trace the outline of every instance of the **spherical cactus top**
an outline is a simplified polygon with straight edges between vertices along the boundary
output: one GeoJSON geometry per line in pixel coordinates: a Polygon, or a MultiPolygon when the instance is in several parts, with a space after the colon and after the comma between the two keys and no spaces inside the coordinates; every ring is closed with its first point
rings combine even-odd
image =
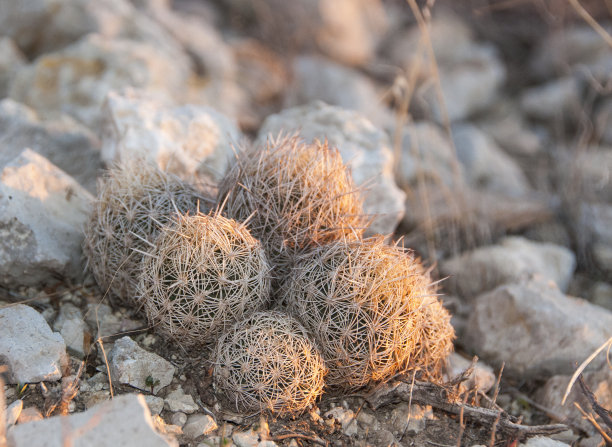
{"type": "Polygon", "coordinates": [[[217,336],[237,321],[266,306],[268,302],[270,284],[269,275],[270,269],[265,253],[258,240],[252,237],[245,226],[219,215],[179,216],[174,225],[164,226],[149,256],[145,256],[139,285],[139,299],[143,304],[149,321],[155,330],[184,347],[201,346],[214,342],[217,336]]]}
{"type": "Polygon", "coordinates": [[[270,411],[280,416],[287,416],[301,413],[314,403],[323,390],[326,369],[319,353],[308,337],[306,330],[293,318],[281,312],[272,311],[255,313],[249,318],[238,323],[219,339],[214,355],[215,366],[213,371],[214,385],[237,410],[249,412],[270,411]]]}
{"type": "Polygon", "coordinates": [[[98,186],[98,197],[93,207],[93,211],[86,227],[83,248],[90,268],[99,286],[105,291],[109,290],[122,304],[135,305],[134,301],[143,252],[150,248],[150,244],[156,237],[162,225],[166,224],[173,220],[176,213],[197,212],[198,209],[207,210],[212,200],[205,197],[193,187],[177,177],[162,171],[148,162],[133,160],[116,166],[109,170],[98,186]]]}
{"type": "Polygon", "coordinates": [[[328,147],[326,143],[306,144],[296,137],[280,138],[269,141],[264,146],[250,148],[238,154],[235,162],[220,185],[218,201],[224,204],[224,212],[230,217],[240,221],[248,220],[248,227],[265,245],[272,263],[281,270],[288,265],[293,254],[303,249],[324,244],[340,238],[359,238],[365,226],[362,202],[350,175],[337,150],[328,147]]]}
{"type": "Polygon", "coordinates": [[[406,367],[416,353],[417,345],[425,343],[421,338],[423,305],[435,292],[429,277],[420,263],[400,247],[386,245],[382,236],[358,242],[337,241],[299,257],[289,279],[282,289],[289,310],[314,336],[329,369],[328,385],[349,388],[361,387],[372,381],[384,380],[406,367]]]}

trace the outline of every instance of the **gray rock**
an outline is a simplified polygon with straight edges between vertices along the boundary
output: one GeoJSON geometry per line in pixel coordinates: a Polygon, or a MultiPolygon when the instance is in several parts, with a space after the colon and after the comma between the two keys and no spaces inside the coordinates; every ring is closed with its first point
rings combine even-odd
{"type": "Polygon", "coordinates": [[[598,135],[601,140],[601,143],[609,145],[612,145],[612,100],[609,99],[602,104],[602,105],[597,111],[595,122],[598,135]]]}
{"type": "Polygon", "coordinates": [[[537,436],[528,440],[527,442],[519,444],[520,446],[527,447],[569,447],[569,444],[562,442],[546,437],[537,436]]]}
{"type": "Polygon", "coordinates": [[[112,349],[109,354],[109,361],[111,377],[120,383],[128,384],[136,388],[144,390],[151,391],[151,386],[154,382],[153,393],[155,394],[171,383],[175,370],[174,366],[169,362],[156,354],[146,351],[138,346],[130,337],[125,336],[116,341],[112,349]]]}
{"type": "Polygon", "coordinates": [[[40,155],[27,148],[18,156],[1,168],[0,179],[0,285],[10,286],[19,285],[35,285],[55,281],[58,277],[78,278],[82,276],[81,247],[83,236],[82,228],[88,217],[93,197],[76,182],[76,181],[40,155]]]}
{"type": "Polygon", "coordinates": [[[145,90],[162,98],[179,97],[185,93],[185,84],[190,75],[188,58],[181,52],[169,54],[150,43],[124,39],[114,39],[97,34],[88,34],[73,44],[56,52],[42,55],[31,64],[20,70],[11,85],[9,93],[10,97],[26,104],[35,109],[43,116],[55,116],[59,113],[68,113],[97,132],[101,124],[101,107],[110,91],[132,87],[145,90]]]}
{"type": "Polygon", "coordinates": [[[214,181],[221,179],[234,152],[232,145],[238,144],[242,137],[236,123],[210,107],[190,105],[176,106],[156,100],[142,92],[129,91],[122,95],[111,92],[108,96],[104,108],[105,122],[102,143],[102,159],[109,165],[120,160],[146,157],[157,163],[160,168],[176,173],[192,176],[197,172],[206,175],[214,181]]]}
{"type": "Polygon", "coordinates": [[[444,108],[439,102],[436,83],[431,81],[437,76],[432,70],[433,64],[420,45],[421,32],[416,25],[409,29],[402,35],[393,37],[389,45],[391,58],[395,64],[406,69],[407,74],[416,71],[417,79],[421,82],[413,99],[431,117],[440,122],[444,122],[444,110],[451,121],[462,120],[490,107],[497,98],[499,89],[505,80],[506,72],[495,48],[488,44],[475,43],[469,28],[456,16],[446,13],[432,17],[430,28],[430,35],[437,64],[441,90],[444,101],[444,108]]]}
{"type": "Polygon", "coordinates": [[[581,231],[579,235],[585,237],[585,242],[591,244],[594,260],[601,269],[607,272],[612,272],[612,227],[610,223],[612,220],[612,205],[598,203],[600,204],[588,204],[583,207],[582,226],[581,231]]]}
{"type": "Polygon", "coordinates": [[[41,315],[29,306],[19,304],[0,309],[0,363],[8,365],[9,371],[7,381],[12,384],[21,383],[34,383],[44,381],[56,381],[62,377],[62,367],[67,363],[66,347],[61,335],[53,332],[41,315]]]}
{"type": "MultiPolygon", "coordinates": [[[[558,30],[540,41],[530,60],[530,66],[533,73],[541,79],[549,79],[574,68],[579,69],[579,66],[585,67],[591,71],[599,65],[601,61],[609,55],[610,48],[606,41],[591,27],[586,25],[576,25],[558,30]]],[[[612,29],[608,26],[608,32],[612,29]]]]}
{"type": "Polygon", "coordinates": [[[380,126],[390,121],[392,115],[382,105],[373,83],[367,77],[352,69],[338,64],[330,60],[315,56],[299,56],[293,64],[293,82],[289,87],[285,101],[286,105],[291,107],[306,104],[318,100],[328,104],[359,112],[375,124],[380,126]]]}
{"type": "Polygon", "coordinates": [[[344,161],[351,170],[356,185],[366,185],[365,198],[365,212],[376,216],[367,233],[374,234],[378,233],[385,234],[392,233],[404,214],[404,205],[405,195],[395,184],[393,172],[393,157],[388,137],[363,116],[355,112],[327,105],[321,102],[315,102],[308,105],[287,109],[278,114],[269,116],[264,122],[260,130],[258,139],[260,143],[270,136],[275,136],[280,132],[289,133],[299,131],[301,137],[308,141],[328,139],[329,145],[338,149],[344,161]]]}
{"type": "MultiPolygon", "coordinates": [[[[525,283],[505,285],[478,297],[468,324],[464,341],[467,347],[491,364],[498,365],[505,360],[504,374],[528,379],[534,377],[546,377],[556,374],[572,374],[576,363],[580,363],[612,336],[612,313],[581,299],[566,296],[554,286],[540,281],[530,281],[525,283]]],[[[589,370],[597,370],[605,365],[605,356],[601,356],[590,363],[589,370]]]]}
{"type": "Polygon", "coordinates": [[[186,394],[183,390],[181,386],[179,386],[167,395],[165,399],[165,408],[172,412],[177,412],[179,411],[187,414],[191,414],[197,411],[199,408],[190,394],[186,394]]]}
{"type": "Polygon", "coordinates": [[[18,399],[12,403],[7,407],[5,411],[6,419],[6,423],[5,427],[9,428],[13,425],[15,425],[22,411],[23,407],[23,400],[18,399]]]}
{"type": "Polygon", "coordinates": [[[17,424],[24,424],[36,421],[43,420],[43,416],[41,412],[35,407],[27,407],[22,410],[17,421],[17,424]]]}
{"type": "Polygon", "coordinates": [[[181,412],[177,412],[172,414],[171,419],[171,423],[174,425],[182,428],[185,424],[187,420],[187,416],[185,413],[181,412]]]}
{"type": "Polygon", "coordinates": [[[343,433],[347,436],[355,435],[358,431],[358,423],[355,414],[352,410],[337,406],[328,411],[324,415],[325,419],[329,420],[333,418],[335,421],[341,425],[343,433]]]}
{"type": "Polygon", "coordinates": [[[106,337],[130,331],[142,326],[143,323],[129,318],[120,312],[114,312],[111,307],[106,304],[100,303],[97,304],[91,303],[86,306],[85,320],[90,328],[94,329],[94,334],[96,334],[96,338],[101,337],[106,337]]]}
{"type": "Polygon", "coordinates": [[[81,312],[79,308],[69,303],[64,303],[60,308],[58,316],[53,325],[53,329],[61,334],[66,344],[68,350],[73,354],[80,358],[84,357],[84,338],[86,325],[81,312]]]}
{"type": "Polygon", "coordinates": [[[201,436],[210,434],[218,428],[217,424],[211,416],[207,414],[196,413],[189,416],[186,423],[183,427],[183,434],[190,439],[196,439],[201,436]]]}
{"type": "Polygon", "coordinates": [[[491,114],[488,114],[483,120],[479,122],[479,127],[490,137],[504,150],[512,155],[520,157],[533,157],[542,151],[544,142],[542,136],[537,132],[529,127],[520,109],[508,100],[502,100],[497,103],[491,114]]]}
{"type": "Polygon", "coordinates": [[[4,165],[19,154],[25,148],[29,148],[40,154],[74,178],[91,193],[95,193],[97,176],[102,166],[100,158],[99,141],[91,131],[66,115],[55,116],[49,120],[42,120],[35,111],[24,105],[10,99],[0,100],[0,145],[3,149],[0,154],[0,167],[4,165]]]}
{"type": "Polygon", "coordinates": [[[592,303],[600,306],[612,311],[612,284],[600,281],[592,287],[590,299],[592,303]]]}
{"type": "Polygon", "coordinates": [[[10,38],[6,37],[0,37],[0,99],[6,96],[8,92],[8,88],[11,81],[15,74],[21,66],[25,65],[26,61],[25,57],[10,38]]]}
{"type": "Polygon", "coordinates": [[[124,447],[142,445],[153,447],[179,446],[177,442],[166,439],[156,432],[149,412],[144,399],[143,395],[123,395],[96,406],[82,413],[73,414],[69,416],[58,416],[34,422],[14,426],[8,433],[9,443],[15,447],[28,447],[32,446],[49,447],[62,447],[69,444],[75,447],[124,447]]]}
{"type": "Polygon", "coordinates": [[[363,65],[371,61],[375,54],[377,44],[387,28],[385,10],[382,4],[366,0],[304,0],[289,2],[282,0],[267,0],[264,21],[261,9],[248,0],[229,0],[226,4],[231,7],[233,12],[248,22],[259,24],[258,34],[262,36],[263,40],[287,54],[302,50],[312,50],[316,48],[333,59],[348,65],[363,65]]]}
{"type": "Polygon", "coordinates": [[[562,291],[567,289],[576,265],[575,257],[571,251],[564,247],[543,243],[533,242],[521,237],[506,237],[497,245],[482,247],[442,262],[440,268],[442,275],[449,277],[445,285],[447,289],[458,294],[465,299],[471,300],[481,293],[488,291],[502,284],[511,283],[534,274],[540,274],[547,280],[554,281],[562,291]]]}
{"type": "Polygon", "coordinates": [[[109,38],[127,38],[152,43],[161,51],[167,51],[176,45],[162,27],[140,12],[128,0],[100,0],[93,4],[85,0],[33,0],[18,5],[8,0],[3,0],[0,4],[0,27],[5,35],[12,37],[18,45],[31,57],[60,49],[72,43],[87,34],[98,33],[109,38]]]}
{"type": "MultiPolygon", "coordinates": [[[[593,426],[587,421],[583,417],[573,403],[577,403],[585,410],[589,409],[590,405],[581,390],[578,382],[575,382],[566,402],[562,406],[562,401],[571,378],[569,375],[556,375],[547,380],[543,387],[538,390],[535,395],[536,401],[550,410],[557,415],[567,420],[573,427],[579,427],[588,434],[593,435],[597,434],[593,426]]],[[[605,408],[612,408],[612,372],[609,368],[605,367],[599,371],[587,372],[583,374],[584,381],[594,394],[599,404],[605,408]]],[[[605,353],[601,353],[600,356],[605,356],[605,353]]]]}
{"type": "Polygon", "coordinates": [[[393,408],[390,414],[390,420],[387,428],[394,433],[402,433],[409,432],[418,433],[422,431],[426,428],[427,421],[434,418],[431,406],[425,406],[414,404],[410,405],[406,402],[403,402],[393,408]]]}
{"type": "MultiPolygon", "coordinates": [[[[476,365],[472,373],[466,382],[462,383],[466,390],[476,388],[486,394],[494,385],[496,381],[496,377],[491,367],[480,360],[476,365]]],[[[447,361],[446,374],[450,380],[465,371],[471,365],[471,361],[454,352],[452,352],[447,361]]]]}
{"type": "Polygon", "coordinates": [[[612,203],[612,147],[592,147],[587,150],[581,151],[574,156],[568,157],[566,164],[566,168],[567,176],[575,179],[584,196],[605,202],[612,203]]]}
{"type": "Polygon", "coordinates": [[[145,395],[145,400],[149,409],[152,414],[156,414],[159,415],[163,409],[164,405],[164,400],[163,398],[151,395],[145,395]]]}
{"type": "Polygon", "coordinates": [[[521,95],[520,103],[522,111],[529,117],[545,121],[553,121],[560,118],[573,116],[577,111],[581,110],[581,96],[580,92],[581,88],[578,80],[572,77],[568,77],[546,82],[548,83],[528,89],[521,95]]]}
{"type": "Polygon", "coordinates": [[[233,433],[232,438],[233,441],[237,447],[276,447],[277,445],[275,442],[267,440],[260,440],[260,433],[253,431],[245,431],[243,432],[239,432],[233,433]]]}
{"type": "Polygon", "coordinates": [[[420,179],[451,186],[455,181],[463,181],[463,168],[458,161],[451,143],[440,127],[432,122],[422,121],[405,126],[402,130],[402,142],[400,159],[396,161],[397,167],[396,171],[398,183],[405,189],[409,190],[418,185],[420,179]]]}
{"type": "Polygon", "coordinates": [[[530,190],[527,179],[521,169],[515,161],[507,155],[484,133],[476,127],[470,124],[461,123],[452,126],[452,136],[458,160],[462,164],[466,182],[474,188],[485,189],[492,192],[514,197],[520,197],[530,190]]]}

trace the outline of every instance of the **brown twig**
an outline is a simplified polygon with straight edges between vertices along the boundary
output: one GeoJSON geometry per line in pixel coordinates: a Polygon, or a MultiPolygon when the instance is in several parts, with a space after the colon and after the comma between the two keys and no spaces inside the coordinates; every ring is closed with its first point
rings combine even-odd
{"type": "Polygon", "coordinates": [[[610,411],[601,406],[598,402],[594,394],[586,384],[583,379],[582,374],[578,378],[579,383],[582,391],[592,408],[610,430],[612,430],[612,418],[610,415],[610,411]]]}
{"type": "Polygon", "coordinates": [[[590,422],[596,430],[602,437],[607,447],[612,447],[612,439],[599,424],[593,416],[593,415],[583,410],[579,404],[575,402],[574,404],[575,406],[583,416],[586,420],[590,422]]]}
{"type": "Polygon", "coordinates": [[[408,400],[411,393],[413,402],[423,405],[429,405],[450,414],[459,415],[463,408],[463,417],[485,426],[491,426],[499,418],[497,426],[500,433],[516,438],[524,438],[538,436],[545,436],[559,433],[569,428],[564,424],[559,424],[532,426],[523,426],[516,419],[504,412],[467,405],[459,405],[449,401],[447,388],[432,383],[416,382],[413,386],[404,382],[393,382],[377,389],[366,398],[371,407],[375,410],[382,406],[395,402],[408,400]]]}

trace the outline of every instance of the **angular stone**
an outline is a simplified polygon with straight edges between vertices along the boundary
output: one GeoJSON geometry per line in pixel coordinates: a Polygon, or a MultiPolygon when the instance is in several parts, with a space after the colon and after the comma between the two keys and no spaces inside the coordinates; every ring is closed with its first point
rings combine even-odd
{"type": "Polygon", "coordinates": [[[11,85],[9,96],[34,108],[43,116],[55,116],[59,113],[66,113],[77,119],[95,131],[99,130],[101,123],[101,107],[110,91],[131,87],[145,90],[162,97],[179,96],[184,93],[186,81],[189,76],[189,62],[184,54],[178,53],[169,55],[152,44],[125,39],[114,39],[96,34],[88,34],[73,44],[56,52],[43,54],[31,64],[20,70],[11,85]]]}
{"type": "Polygon", "coordinates": [[[43,420],[44,418],[41,412],[35,407],[28,407],[22,410],[17,421],[18,424],[24,424],[36,421],[43,420]]]}
{"type": "MultiPolygon", "coordinates": [[[[467,381],[461,384],[467,389],[471,389],[476,388],[486,394],[494,385],[496,381],[496,377],[491,367],[481,361],[476,364],[472,374],[469,377],[467,381]]],[[[449,379],[456,377],[465,371],[471,365],[471,361],[456,353],[452,353],[447,360],[448,364],[446,369],[446,373],[449,379]]]]}
{"type": "Polygon", "coordinates": [[[125,336],[116,341],[112,349],[109,354],[110,373],[112,378],[120,383],[128,384],[139,389],[150,391],[152,387],[155,394],[171,383],[175,370],[174,366],[169,362],[156,354],[146,351],[138,346],[130,337],[125,336]]]}
{"type": "Polygon", "coordinates": [[[165,399],[165,408],[172,412],[180,411],[189,414],[196,412],[199,408],[190,394],[186,394],[180,385],[175,390],[168,394],[165,399]]]}
{"type": "Polygon", "coordinates": [[[61,334],[69,351],[81,359],[84,355],[84,340],[86,325],[81,312],[79,308],[69,303],[64,303],[60,308],[59,314],[53,326],[53,329],[61,334]]]}
{"type": "Polygon", "coordinates": [[[6,37],[0,37],[0,99],[6,96],[8,92],[8,88],[11,81],[15,74],[21,66],[25,65],[26,61],[25,57],[10,38],[6,37]]]}
{"type": "Polygon", "coordinates": [[[567,77],[550,81],[545,84],[528,89],[522,93],[520,101],[521,108],[526,115],[533,118],[546,121],[553,121],[557,119],[570,116],[575,116],[576,111],[580,109],[581,100],[580,85],[577,79],[571,77],[567,77]]]}
{"type": "Polygon", "coordinates": [[[19,304],[0,309],[0,363],[7,365],[9,369],[7,382],[12,384],[23,383],[34,383],[44,381],[56,381],[62,377],[62,367],[67,363],[66,348],[65,344],[60,334],[52,332],[44,318],[36,311],[28,306],[19,304]]]}
{"type": "Polygon", "coordinates": [[[179,174],[191,176],[197,172],[206,175],[215,182],[221,179],[234,152],[232,146],[240,142],[242,135],[234,122],[210,107],[193,105],[175,106],[157,100],[141,92],[129,91],[122,95],[111,92],[108,96],[104,108],[105,120],[102,150],[102,159],[109,165],[116,161],[144,157],[156,162],[162,169],[179,174]]]}
{"type": "Polygon", "coordinates": [[[90,192],[95,194],[96,188],[96,181],[102,165],[100,158],[99,141],[91,131],[66,115],[55,116],[49,120],[42,120],[36,112],[25,105],[8,98],[0,101],[0,145],[3,149],[0,153],[0,167],[19,155],[24,148],[29,148],[42,155],[55,165],[70,175],[90,192]]]}
{"type": "Polygon", "coordinates": [[[0,285],[8,286],[23,285],[36,285],[57,281],[57,277],[78,278],[82,276],[81,247],[83,236],[82,228],[88,217],[93,197],[72,178],[35,152],[26,149],[17,157],[3,167],[0,172],[0,285]]]}
{"type": "Polygon", "coordinates": [[[375,124],[380,126],[393,120],[391,114],[381,105],[378,94],[371,80],[358,72],[352,69],[321,57],[313,56],[299,56],[293,64],[293,82],[289,87],[285,101],[286,105],[292,107],[306,104],[316,101],[322,101],[331,105],[358,112],[375,124]]]}
{"type": "Polygon", "coordinates": [[[346,409],[340,406],[337,406],[326,412],[323,416],[327,419],[333,418],[341,425],[343,433],[348,436],[355,435],[358,431],[358,424],[353,411],[349,409],[346,409]]]}
{"type": "Polygon", "coordinates": [[[471,300],[481,293],[485,292],[505,283],[511,283],[534,274],[540,274],[544,279],[554,281],[562,291],[567,289],[576,265],[575,257],[571,251],[564,247],[551,244],[533,242],[521,237],[508,237],[501,240],[499,245],[482,247],[442,262],[440,268],[442,275],[448,277],[445,286],[446,290],[456,293],[465,299],[471,300]]]}
{"type": "Polygon", "coordinates": [[[23,400],[18,399],[12,403],[7,407],[5,411],[6,419],[6,427],[9,428],[16,423],[20,416],[23,408],[23,400]]]}
{"type": "Polygon", "coordinates": [[[274,137],[281,132],[287,133],[298,132],[306,141],[327,140],[329,145],[338,149],[345,163],[349,166],[356,185],[365,185],[365,213],[376,216],[368,230],[369,234],[391,234],[404,213],[405,194],[395,184],[393,172],[393,157],[388,137],[363,116],[353,111],[346,110],[319,102],[315,102],[308,105],[287,109],[278,114],[268,116],[260,130],[258,139],[261,143],[270,136],[274,137]]]}
{"type": "Polygon", "coordinates": [[[214,419],[209,414],[203,414],[197,413],[189,416],[186,423],[183,427],[183,434],[190,439],[196,439],[201,436],[210,434],[218,428],[218,426],[214,419]]]}
{"type": "Polygon", "coordinates": [[[506,154],[483,132],[475,126],[470,124],[460,123],[452,126],[452,136],[458,160],[462,164],[466,183],[475,188],[488,190],[492,192],[514,197],[519,197],[528,192],[530,188],[526,176],[516,162],[506,154]]]}
{"type": "Polygon", "coordinates": [[[527,442],[519,444],[520,446],[527,447],[569,447],[569,444],[551,439],[552,438],[538,436],[530,439],[527,442]]]}
{"type": "Polygon", "coordinates": [[[146,395],[144,396],[148,407],[152,414],[154,414],[159,415],[163,409],[164,405],[164,400],[163,398],[151,395],[146,395]]]}
{"type": "MultiPolygon", "coordinates": [[[[517,376],[527,379],[534,377],[548,377],[554,374],[572,374],[576,363],[580,363],[612,336],[612,313],[582,299],[565,296],[555,286],[536,280],[523,283],[504,285],[477,298],[469,321],[464,340],[466,346],[490,364],[499,365],[505,361],[504,373],[510,377],[517,376]]],[[[587,370],[597,370],[605,366],[605,356],[599,356],[592,361],[587,370]]]]}
{"type": "MultiPolygon", "coordinates": [[[[574,402],[578,403],[584,410],[589,409],[590,405],[583,393],[578,382],[575,382],[569,395],[564,405],[562,405],[562,401],[571,378],[569,375],[555,375],[549,379],[535,394],[536,401],[548,409],[564,418],[574,427],[579,427],[584,431],[592,436],[598,434],[593,426],[587,421],[583,417],[579,410],[575,407],[574,402]]],[[[598,371],[587,372],[583,374],[583,378],[586,384],[594,394],[599,404],[605,408],[612,408],[612,372],[609,368],[605,367],[598,371]]],[[[601,352],[598,356],[605,357],[605,352],[601,352]]]]}
{"type": "Polygon", "coordinates": [[[151,416],[142,395],[123,395],[96,406],[82,413],[78,413],[67,416],[58,416],[15,426],[8,432],[9,444],[15,447],[62,447],[69,444],[75,447],[124,447],[142,445],[153,447],[178,447],[177,441],[170,441],[161,436],[154,428],[151,416]]]}
{"type": "Polygon", "coordinates": [[[451,185],[456,181],[463,180],[463,167],[458,162],[452,145],[449,139],[437,124],[426,121],[419,121],[405,126],[402,130],[401,151],[399,160],[395,160],[397,180],[403,189],[410,190],[417,186],[421,179],[435,183],[447,185],[451,185]]]}

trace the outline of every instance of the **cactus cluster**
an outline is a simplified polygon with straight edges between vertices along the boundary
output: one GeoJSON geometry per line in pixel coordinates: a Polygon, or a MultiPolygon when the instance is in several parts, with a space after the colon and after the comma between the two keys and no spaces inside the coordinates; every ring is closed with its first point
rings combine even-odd
{"type": "Polygon", "coordinates": [[[270,411],[281,416],[294,415],[307,409],[321,394],[325,386],[352,390],[408,370],[420,371],[423,377],[437,378],[455,338],[449,315],[436,296],[436,291],[427,271],[410,251],[386,243],[383,236],[364,239],[365,218],[361,198],[337,150],[319,142],[308,144],[295,137],[280,137],[237,153],[235,162],[219,185],[216,211],[205,214],[193,210],[201,194],[185,184],[176,199],[169,193],[176,190],[148,179],[171,178],[159,173],[146,178],[136,172],[117,167],[107,179],[121,178],[121,185],[129,183],[128,175],[134,175],[135,188],[117,188],[109,179],[103,188],[90,226],[86,253],[95,272],[109,255],[107,247],[116,237],[116,228],[120,228],[120,248],[140,262],[124,271],[119,263],[107,264],[107,271],[95,275],[103,287],[111,282],[108,278],[119,273],[129,279],[129,291],[137,290],[135,304],[143,306],[152,328],[178,346],[197,352],[212,352],[214,386],[222,401],[243,412],[270,411]],[[111,217],[121,225],[100,224],[112,188],[118,198],[111,217]],[[157,203],[161,207],[133,219],[134,213],[157,203]],[[164,191],[167,201],[152,198],[156,187],[164,191]],[[129,227],[136,220],[146,231],[129,227]],[[135,241],[125,235],[139,234],[135,241]]]}

